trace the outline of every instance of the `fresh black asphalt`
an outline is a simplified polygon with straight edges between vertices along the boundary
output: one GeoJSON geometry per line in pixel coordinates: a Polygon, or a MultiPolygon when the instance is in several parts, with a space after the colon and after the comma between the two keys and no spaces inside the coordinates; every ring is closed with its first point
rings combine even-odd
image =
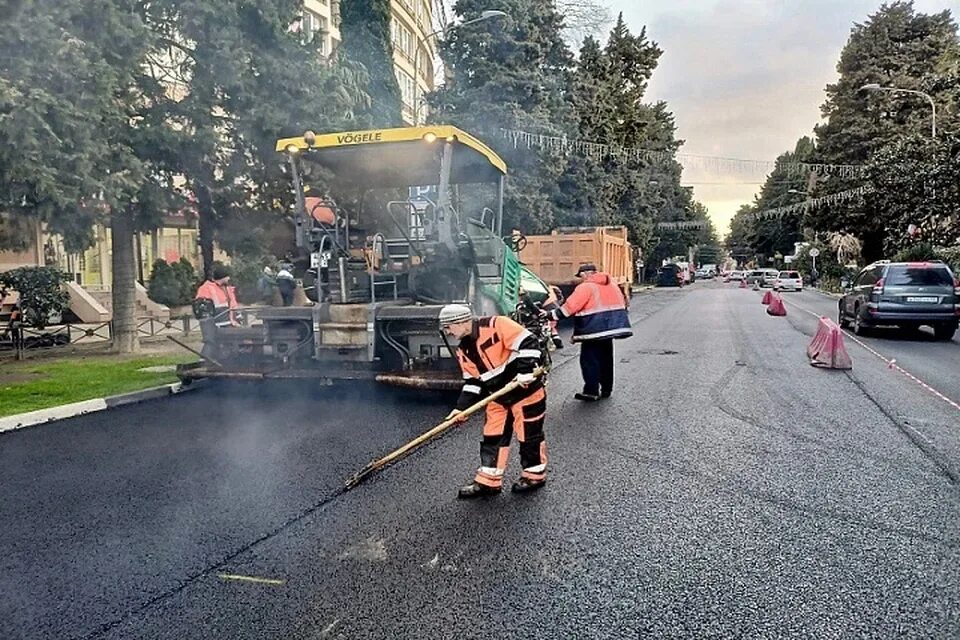
{"type": "MultiPolygon", "coordinates": [[[[960,491],[951,471],[960,468],[960,413],[851,342],[852,373],[810,368],[802,353],[816,325],[815,317],[788,305],[788,318],[767,317],[756,293],[709,281],[680,290],[660,290],[634,298],[635,337],[617,343],[617,387],[611,400],[584,406],[571,398],[580,383],[574,348],[565,349],[550,381],[547,432],[551,468],[548,486],[539,493],[463,503],[453,497],[476,467],[480,423],[476,419],[347,493],[342,482],[360,467],[437,423],[450,410],[451,398],[351,386],[317,389],[301,385],[223,386],[0,435],[0,639],[261,638],[956,638],[960,634],[960,491]],[[271,580],[259,583],[224,578],[224,574],[271,580]]],[[[872,344],[953,399],[959,398],[958,343],[872,338],[872,344]]],[[[814,292],[786,298],[818,313],[836,303],[814,292]]],[[[507,476],[517,475],[515,455],[507,476]]]]}

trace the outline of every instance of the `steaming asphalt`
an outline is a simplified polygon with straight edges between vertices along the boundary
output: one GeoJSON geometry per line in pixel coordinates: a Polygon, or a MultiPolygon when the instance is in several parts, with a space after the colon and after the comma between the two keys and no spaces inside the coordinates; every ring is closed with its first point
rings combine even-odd
{"type": "MultiPolygon", "coordinates": [[[[219,388],[0,435],[0,637],[5,639],[394,638],[899,637],[956,638],[960,632],[960,412],[848,340],[853,372],[814,370],[803,357],[817,320],[793,305],[786,319],[765,316],[757,293],[713,282],[678,290],[660,290],[634,299],[635,337],[617,343],[617,386],[612,400],[583,406],[570,398],[581,382],[575,359],[559,366],[551,376],[547,434],[551,459],[550,484],[537,494],[463,503],[453,497],[477,465],[477,420],[345,494],[336,493],[345,478],[369,461],[430,427],[449,411],[448,399],[358,388],[312,391],[300,386],[219,388]],[[223,579],[220,573],[267,579],[270,583],[223,579]]],[[[954,399],[960,399],[957,343],[873,339],[868,343],[954,399]]],[[[825,315],[836,303],[814,292],[785,298],[825,315]]]]}

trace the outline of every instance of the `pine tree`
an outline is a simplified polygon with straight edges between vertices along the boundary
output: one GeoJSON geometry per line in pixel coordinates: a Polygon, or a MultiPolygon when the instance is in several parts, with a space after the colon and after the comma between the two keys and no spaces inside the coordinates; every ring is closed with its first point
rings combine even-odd
{"type": "Polygon", "coordinates": [[[343,41],[340,50],[341,55],[350,61],[361,64],[368,74],[367,91],[370,97],[369,106],[358,114],[360,125],[372,128],[381,128],[401,125],[401,93],[394,69],[391,39],[391,17],[389,0],[342,0],[340,29],[343,41]]]}
{"type": "Polygon", "coordinates": [[[278,222],[287,207],[275,207],[275,202],[290,204],[289,183],[280,170],[281,161],[274,149],[277,138],[301,134],[308,129],[320,131],[342,128],[353,116],[353,109],[365,99],[352,72],[336,62],[328,66],[321,60],[314,43],[301,41],[292,28],[299,20],[302,4],[299,0],[266,0],[253,4],[240,1],[198,0],[187,4],[173,0],[154,0],[144,3],[147,19],[160,44],[155,57],[155,65],[165,69],[180,93],[167,107],[166,120],[181,123],[180,136],[169,143],[171,154],[196,199],[203,266],[207,276],[212,267],[214,240],[226,229],[240,230],[235,236],[221,238],[227,249],[243,245],[243,236],[278,222]]]}
{"type": "MultiPolygon", "coordinates": [[[[547,135],[562,135],[574,130],[571,114],[564,99],[572,63],[572,56],[562,37],[563,22],[552,0],[501,0],[496,6],[508,14],[506,19],[486,21],[450,30],[440,49],[450,79],[428,97],[433,109],[432,120],[457,125],[481,137],[503,157],[509,169],[504,217],[506,228],[517,227],[529,234],[543,232],[553,227],[557,212],[558,182],[564,163],[559,154],[518,149],[500,135],[500,129],[516,129],[547,135]]],[[[454,12],[465,21],[476,17],[491,5],[483,0],[457,0],[454,12]]]]}

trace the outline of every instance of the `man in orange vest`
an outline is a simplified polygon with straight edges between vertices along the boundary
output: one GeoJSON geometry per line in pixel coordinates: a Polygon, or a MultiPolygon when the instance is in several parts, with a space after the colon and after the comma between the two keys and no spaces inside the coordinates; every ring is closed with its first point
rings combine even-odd
{"type": "Polygon", "coordinates": [[[546,407],[546,397],[543,382],[533,374],[542,356],[536,337],[523,326],[504,316],[474,318],[469,307],[460,303],[443,306],[439,318],[441,330],[447,335],[460,340],[456,353],[463,375],[464,383],[456,408],[447,418],[455,418],[460,412],[514,380],[521,386],[487,405],[480,451],[481,464],[472,482],[461,488],[457,495],[461,499],[500,494],[513,433],[517,436],[522,469],[521,478],[512,485],[512,492],[524,493],[541,488],[546,482],[546,446],[543,429],[546,407]]]}
{"type": "Polygon", "coordinates": [[[581,343],[580,362],[584,385],[582,392],[574,395],[576,399],[588,402],[610,397],[614,382],[613,340],[625,338],[632,335],[624,294],[608,275],[598,271],[595,265],[588,263],[580,266],[576,276],[581,282],[562,306],[550,312],[551,317],[558,320],[567,317],[574,317],[574,331],[572,341],[581,343]]]}
{"type": "Polygon", "coordinates": [[[195,301],[195,311],[199,307],[213,307],[213,317],[217,327],[224,327],[239,324],[233,310],[237,309],[238,305],[235,294],[235,287],[229,286],[230,276],[229,270],[225,266],[217,264],[212,269],[211,278],[202,283],[196,292],[195,301]]]}

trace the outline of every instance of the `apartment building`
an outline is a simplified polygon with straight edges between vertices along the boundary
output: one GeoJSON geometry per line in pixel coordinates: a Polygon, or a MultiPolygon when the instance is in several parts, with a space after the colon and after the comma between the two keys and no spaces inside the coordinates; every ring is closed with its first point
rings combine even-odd
{"type": "Polygon", "coordinates": [[[336,49],[341,40],[339,28],[340,24],[340,0],[304,0],[303,15],[303,20],[300,28],[303,33],[308,35],[316,40],[321,54],[328,56],[336,49]]]}
{"type": "MultiPolygon", "coordinates": [[[[433,0],[391,0],[391,39],[393,47],[394,69],[401,92],[403,120],[408,124],[423,123],[426,113],[423,97],[434,87],[434,61],[436,54],[436,44],[434,38],[430,37],[433,31],[433,0]]],[[[340,0],[304,0],[303,19],[299,30],[317,40],[322,55],[330,55],[341,42],[340,25],[340,0]]]]}
{"type": "Polygon", "coordinates": [[[402,117],[407,124],[423,123],[426,115],[424,96],[434,88],[434,61],[436,57],[436,40],[431,35],[433,31],[433,4],[431,0],[391,0],[391,32],[393,47],[395,73],[400,87],[402,103],[402,117]]]}

